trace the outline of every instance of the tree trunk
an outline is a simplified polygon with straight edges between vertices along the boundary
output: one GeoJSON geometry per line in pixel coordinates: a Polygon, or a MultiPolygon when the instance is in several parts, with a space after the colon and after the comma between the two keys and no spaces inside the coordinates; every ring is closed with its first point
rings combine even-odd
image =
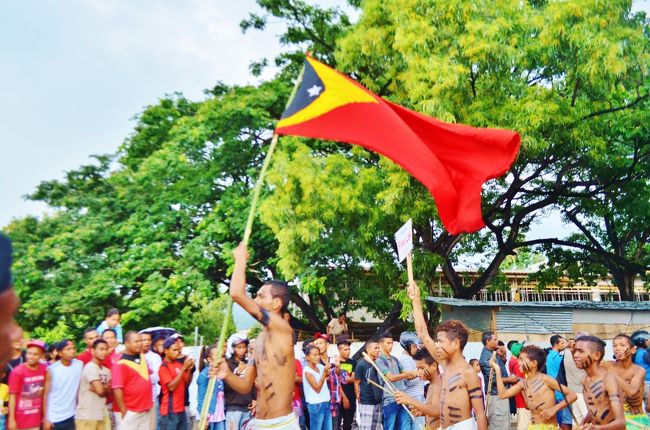
{"type": "Polygon", "coordinates": [[[296,293],[291,293],[291,301],[298,306],[311,325],[314,332],[317,331],[326,332],[326,327],[320,320],[317,315],[312,305],[306,302],[300,295],[296,293]]]}
{"type": "MultiPolygon", "coordinates": [[[[396,325],[399,320],[399,317],[402,309],[402,305],[400,301],[396,301],[393,306],[391,310],[384,321],[377,329],[370,339],[376,339],[378,335],[384,332],[389,330],[396,325]]],[[[358,361],[362,356],[362,354],[365,350],[365,342],[361,349],[354,354],[353,359],[358,361]]]]}
{"type": "Polygon", "coordinates": [[[610,269],[613,278],[613,282],[619,291],[620,295],[620,299],[623,301],[635,301],[636,299],[634,288],[634,283],[637,275],[637,271],[631,271],[624,268],[613,270],[610,269]]]}

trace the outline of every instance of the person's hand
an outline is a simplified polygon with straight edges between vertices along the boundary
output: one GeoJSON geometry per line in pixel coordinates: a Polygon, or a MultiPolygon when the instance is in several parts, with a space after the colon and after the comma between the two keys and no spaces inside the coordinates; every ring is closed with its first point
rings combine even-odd
{"type": "Polygon", "coordinates": [[[223,358],[218,361],[216,365],[209,367],[208,374],[210,378],[216,377],[218,379],[225,379],[228,375],[229,371],[230,372],[226,361],[223,358]]]}
{"type": "Polygon", "coordinates": [[[50,421],[46,419],[44,419],[43,422],[43,427],[42,425],[43,430],[52,430],[53,428],[53,423],[50,421]]]}
{"type": "Polygon", "coordinates": [[[248,406],[248,410],[251,411],[255,411],[257,403],[256,400],[253,399],[249,405],[248,406]]]}
{"type": "Polygon", "coordinates": [[[233,250],[233,256],[236,263],[239,262],[245,263],[247,262],[249,258],[249,254],[247,250],[246,245],[242,242],[240,242],[238,246],[233,250]]]}
{"type": "Polygon", "coordinates": [[[239,375],[243,374],[246,369],[246,363],[244,363],[243,361],[239,363],[236,370],[236,373],[239,375]]]}
{"type": "Polygon", "coordinates": [[[183,365],[183,369],[186,370],[188,370],[194,367],[195,363],[195,362],[192,358],[188,358],[184,361],[183,365]]]}
{"type": "Polygon", "coordinates": [[[548,421],[551,418],[555,416],[556,416],[557,410],[556,412],[555,408],[550,408],[542,411],[541,410],[540,416],[544,421],[548,421]]]}
{"type": "Polygon", "coordinates": [[[420,375],[421,379],[426,380],[430,380],[432,375],[431,374],[428,369],[422,369],[420,375]]]}
{"type": "Polygon", "coordinates": [[[351,406],[350,402],[347,397],[343,397],[342,400],[343,409],[349,409],[351,406]]]}
{"type": "Polygon", "coordinates": [[[394,397],[396,402],[401,405],[404,404],[408,405],[410,402],[410,397],[404,393],[400,391],[395,391],[394,393],[394,397]]]}
{"type": "Polygon", "coordinates": [[[338,355],[334,357],[333,364],[336,368],[337,367],[340,365],[340,355],[339,357],[338,355]]]}
{"type": "Polygon", "coordinates": [[[413,416],[417,417],[421,417],[425,415],[421,412],[421,411],[414,407],[409,407],[409,409],[413,415],[413,416]]]}
{"type": "Polygon", "coordinates": [[[415,282],[416,281],[411,281],[408,286],[407,289],[408,296],[412,301],[419,297],[419,288],[415,282]]]}
{"type": "Polygon", "coordinates": [[[418,370],[414,370],[407,372],[411,375],[409,375],[409,380],[411,380],[419,377],[419,373],[418,370]]]}

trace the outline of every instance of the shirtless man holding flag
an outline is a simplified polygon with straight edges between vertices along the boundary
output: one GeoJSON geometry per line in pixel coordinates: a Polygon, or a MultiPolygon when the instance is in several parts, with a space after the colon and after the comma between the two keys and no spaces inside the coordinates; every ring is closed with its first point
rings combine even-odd
{"type": "Polygon", "coordinates": [[[234,300],[263,325],[263,329],[257,340],[253,358],[249,363],[243,375],[239,376],[232,373],[224,359],[219,363],[217,377],[224,380],[234,390],[243,394],[251,391],[255,382],[257,386],[257,401],[255,423],[255,430],[299,430],[298,419],[293,413],[292,404],[295,376],[295,360],[293,346],[293,332],[289,324],[283,317],[287,310],[290,294],[290,288],[286,283],[279,281],[268,281],[258,290],[255,300],[246,294],[246,266],[249,255],[245,246],[241,243],[233,252],[235,263],[230,285],[230,293],[234,300]]]}

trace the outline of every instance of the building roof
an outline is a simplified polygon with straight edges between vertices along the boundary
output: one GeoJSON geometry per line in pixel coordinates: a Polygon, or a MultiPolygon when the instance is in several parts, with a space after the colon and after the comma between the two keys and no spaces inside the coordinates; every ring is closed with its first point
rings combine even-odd
{"type": "Polygon", "coordinates": [[[457,307],[473,307],[478,308],[507,306],[508,307],[533,308],[553,308],[576,309],[611,310],[646,311],[650,311],[650,302],[616,301],[604,301],[600,302],[590,301],[562,301],[524,302],[502,301],[481,301],[442,297],[428,297],[427,300],[439,304],[457,307]]]}

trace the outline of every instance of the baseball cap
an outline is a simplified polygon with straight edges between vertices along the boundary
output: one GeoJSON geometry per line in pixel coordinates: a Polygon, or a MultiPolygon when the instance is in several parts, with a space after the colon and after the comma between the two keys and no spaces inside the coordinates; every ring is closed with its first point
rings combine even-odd
{"type": "Polygon", "coordinates": [[[47,347],[44,341],[36,339],[35,340],[31,340],[31,341],[27,343],[26,348],[35,347],[40,348],[44,353],[45,351],[46,353],[47,347]]]}
{"type": "Polygon", "coordinates": [[[318,339],[323,339],[329,342],[329,337],[327,334],[319,333],[321,332],[316,332],[314,335],[313,339],[315,340],[318,339]]]}
{"type": "Polygon", "coordinates": [[[510,350],[513,356],[518,357],[522,348],[524,347],[525,342],[520,342],[522,343],[516,342],[518,343],[514,343],[511,347],[510,350]]]}
{"type": "Polygon", "coordinates": [[[164,340],[163,347],[164,349],[168,349],[177,343],[177,338],[173,336],[171,336],[164,340]]]}
{"type": "Polygon", "coordinates": [[[11,275],[12,251],[11,241],[7,237],[0,233],[0,294],[12,287],[11,279],[11,275]]]}

